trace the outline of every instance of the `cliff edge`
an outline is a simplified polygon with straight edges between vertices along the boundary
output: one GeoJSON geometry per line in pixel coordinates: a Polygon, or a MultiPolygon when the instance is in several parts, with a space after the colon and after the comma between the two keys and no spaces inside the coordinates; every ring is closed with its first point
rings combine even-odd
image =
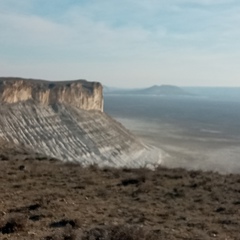
{"type": "Polygon", "coordinates": [[[16,78],[0,78],[0,99],[1,103],[15,103],[23,101],[32,100],[37,103],[47,106],[48,105],[53,105],[59,103],[64,103],[69,104],[76,107],[80,109],[89,110],[96,110],[103,111],[103,88],[101,84],[97,82],[89,82],[85,80],[65,81],[60,81],[56,82],[51,81],[39,80],[16,78]]]}

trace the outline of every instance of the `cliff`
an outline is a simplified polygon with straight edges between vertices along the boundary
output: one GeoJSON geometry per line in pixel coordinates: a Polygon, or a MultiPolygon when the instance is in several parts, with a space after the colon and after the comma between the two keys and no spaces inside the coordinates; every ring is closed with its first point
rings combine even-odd
{"type": "Polygon", "coordinates": [[[0,78],[0,101],[3,103],[15,103],[23,101],[32,100],[37,103],[44,105],[53,105],[57,103],[64,103],[69,104],[76,107],[80,109],[91,110],[98,110],[103,111],[103,89],[101,84],[97,82],[88,82],[84,80],[67,81],[57,82],[53,82],[41,80],[26,79],[18,78],[0,78]]]}
{"type": "Polygon", "coordinates": [[[98,164],[99,166],[128,167],[142,167],[146,166],[153,167],[161,162],[161,154],[158,149],[151,148],[146,146],[138,139],[119,123],[110,117],[102,111],[103,106],[102,87],[100,83],[90,83],[84,80],[61,82],[53,82],[19,79],[11,79],[1,78],[0,83],[0,138],[7,142],[13,143],[19,146],[24,146],[33,151],[51,158],[57,158],[63,161],[69,161],[78,162],[83,165],[98,164]]]}

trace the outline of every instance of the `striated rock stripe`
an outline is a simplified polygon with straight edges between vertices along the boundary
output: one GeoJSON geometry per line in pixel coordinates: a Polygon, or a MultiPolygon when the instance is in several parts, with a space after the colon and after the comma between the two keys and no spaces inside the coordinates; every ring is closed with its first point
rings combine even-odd
{"type": "Polygon", "coordinates": [[[65,104],[56,103],[51,106],[38,104],[31,100],[20,102],[13,104],[8,104],[1,106],[0,113],[0,137],[5,140],[13,142],[17,144],[23,144],[36,151],[43,154],[66,161],[73,161],[80,162],[84,165],[94,164],[95,163],[101,166],[128,167],[140,167],[147,166],[152,167],[161,163],[161,152],[157,149],[149,149],[137,139],[119,123],[111,118],[107,115],[99,111],[94,110],[90,111],[83,110],[76,107],[65,104]]]}

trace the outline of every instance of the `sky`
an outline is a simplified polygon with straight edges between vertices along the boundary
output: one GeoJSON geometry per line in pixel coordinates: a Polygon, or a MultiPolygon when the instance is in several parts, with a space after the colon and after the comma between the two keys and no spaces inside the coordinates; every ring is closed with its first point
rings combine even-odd
{"type": "Polygon", "coordinates": [[[108,86],[130,88],[166,84],[181,86],[240,86],[240,0],[234,0],[100,0],[51,0],[0,0],[0,76],[12,76],[53,80],[62,80],[85,79],[92,81],[98,81],[108,86]]]}

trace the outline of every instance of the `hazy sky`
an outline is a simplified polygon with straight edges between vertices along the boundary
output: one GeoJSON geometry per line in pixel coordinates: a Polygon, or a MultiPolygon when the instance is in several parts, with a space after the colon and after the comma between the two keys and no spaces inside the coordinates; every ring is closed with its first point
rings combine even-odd
{"type": "Polygon", "coordinates": [[[164,84],[200,86],[212,85],[217,86],[240,86],[240,0],[58,0],[0,0],[0,76],[16,76],[47,79],[52,80],[77,79],[82,78],[92,81],[99,81],[109,86],[128,87],[142,87],[157,84],[164,84]]]}

